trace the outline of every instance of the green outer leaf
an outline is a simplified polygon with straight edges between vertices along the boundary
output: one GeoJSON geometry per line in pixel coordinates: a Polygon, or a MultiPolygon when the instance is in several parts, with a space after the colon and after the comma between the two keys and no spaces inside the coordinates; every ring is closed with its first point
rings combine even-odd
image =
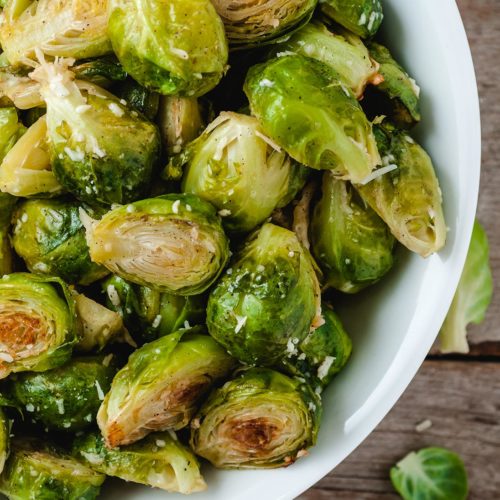
{"type": "Polygon", "coordinates": [[[0,276],[13,272],[13,255],[10,238],[9,237],[9,232],[11,225],[11,217],[18,199],[10,194],[0,192],[0,276]]]}
{"type": "Polygon", "coordinates": [[[3,409],[0,406],[0,474],[4,470],[5,463],[10,452],[10,438],[11,422],[6,415],[3,409]]]}
{"type": "Polygon", "coordinates": [[[160,102],[160,95],[142,86],[132,79],[129,78],[113,89],[114,93],[120,98],[125,100],[130,107],[141,113],[150,120],[154,121],[158,113],[160,102]]]}
{"type": "Polygon", "coordinates": [[[461,458],[456,454],[443,448],[432,447],[422,449],[417,452],[412,452],[390,469],[390,475],[393,486],[404,500],[466,500],[468,493],[468,487],[467,474],[461,458]]]}
{"type": "Polygon", "coordinates": [[[473,230],[467,256],[464,267],[452,304],[441,329],[439,339],[440,351],[444,353],[456,352],[463,353],[469,352],[469,347],[467,341],[467,326],[471,323],[478,324],[483,321],[493,294],[493,279],[489,259],[489,247],[487,234],[476,219],[473,230]]]}

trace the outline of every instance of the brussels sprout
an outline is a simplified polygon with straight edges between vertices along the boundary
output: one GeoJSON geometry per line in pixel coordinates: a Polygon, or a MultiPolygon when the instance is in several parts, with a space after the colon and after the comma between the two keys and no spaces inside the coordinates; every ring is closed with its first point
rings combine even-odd
{"type": "Polygon", "coordinates": [[[170,492],[177,492],[187,494],[202,491],[207,488],[200,471],[198,461],[192,452],[178,441],[173,432],[154,433],[139,442],[119,449],[107,449],[101,436],[95,433],[80,437],[75,442],[73,448],[73,454],[94,470],[129,481],[163,489],[170,492]]]}
{"type": "Polygon", "coordinates": [[[121,82],[127,79],[127,74],[114,55],[104,57],[81,62],[72,69],[77,79],[89,81],[101,87],[108,87],[115,82],[121,82]]]}
{"type": "Polygon", "coordinates": [[[128,282],[117,276],[111,276],[101,284],[106,296],[106,305],[122,317],[125,325],[138,342],[151,341],[174,332],[184,327],[204,323],[206,310],[206,299],[202,296],[182,296],[159,292],[150,288],[128,282]]]}
{"type": "Polygon", "coordinates": [[[12,0],[7,5],[4,11],[4,19],[0,29],[0,42],[9,62],[15,66],[35,56],[35,50],[38,49],[51,56],[71,57],[78,59],[96,57],[111,52],[111,46],[106,31],[107,18],[106,13],[107,0],[38,0],[37,2],[17,1],[12,0]]]}
{"type": "Polygon", "coordinates": [[[3,471],[7,458],[10,452],[10,436],[11,422],[6,415],[3,409],[0,406],[0,473],[3,471]]]}
{"type": "Polygon", "coordinates": [[[391,481],[394,487],[404,500],[419,500],[423,499],[442,500],[465,500],[468,496],[468,486],[467,473],[462,460],[457,454],[443,448],[432,447],[422,449],[417,452],[411,452],[391,469],[390,473],[391,481]]]}
{"type": "Polygon", "coordinates": [[[251,365],[256,364],[270,366],[277,364],[296,350],[296,345],[305,338],[314,324],[320,310],[319,297],[319,285],[310,255],[300,244],[292,231],[267,223],[246,241],[245,247],[236,255],[231,266],[210,294],[207,310],[207,325],[211,335],[239,360],[251,365]]]}
{"type": "Polygon", "coordinates": [[[186,427],[196,410],[196,406],[214,383],[226,377],[237,364],[201,327],[196,327],[189,330],[181,330],[144,345],[131,355],[125,367],[120,370],[113,381],[111,389],[106,396],[98,414],[97,420],[108,447],[115,447],[132,443],[139,440],[151,432],[186,427]]]}
{"type": "Polygon", "coordinates": [[[0,166],[0,190],[21,197],[48,197],[62,193],[62,188],[51,169],[50,159],[46,135],[47,131],[46,119],[44,115],[35,122],[17,142],[5,157],[0,166]]]}
{"type": "Polygon", "coordinates": [[[109,14],[108,31],[115,52],[126,71],[138,82],[145,87],[165,95],[199,96],[207,92],[217,85],[226,69],[228,55],[224,27],[214,8],[209,0],[171,0],[167,2],[159,0],[109,0],[109,14]]]}
{"type": "Polygon", "coordinates": [[[325,284],[346,293],[355,293],[381,279],[393,266],[393,249],[395,241],[387,226],[371,207],[366,206],[354,188],[348,183],[336,179],[329,173],[325,173],[322,182],[322,195],[314,210],[310,230],[313,254],[325,274],[325,284]]]}
{"type": "Polygon", "coordinates": [[[371,37],[376,34],[383,20],[382,0],[319,0],[322,12],[327,16],[344,27],[362,38],[366,38],[371,37]]]}
{"type": "Polygon", "coordinates": [[[370,57],[367,49],[359,37],[349,32],[339,29],[332,33],[321,21],[313,21],[305,26],[295,33],[287,40],[277,45],[273,52],[279,56],[291,52],[316,59],[328,65],[337,72],[344,84],[349,87],[358,99],[362,98],[365,87],[370,82],[378,84],[382,79],[378,71],[380,65],[370,57]]]}
{"type": "Polygon", "coordinates": [[[377,85],[374,97],[369,99],[369,106],[374,107],[375,114],[382,115],[389,115],[394,122],[399,126],[404,128],[408,128],[419,122],[421,118],[419,104],[420,89],[416,83],[399,64],[395,61],[387,48],[375,42],[369,43],[370,56],[380,64],[379,72],[382,77],[382,82],[377,85]],[[381,94],[386,96],[386,99],[380,99],[381,94]]]}
{"type": "Polygon", "coordinates": [[[311,17],[317,4],[317,0],[235,0],[231,1],[225,0],[213,0],[212,2],[224,23],[229,43],[232,47],[237,48],[273,43],[277,39],[284,39],[301,26],[307,23],[311,17]]]}
{"type": "Polygon", "coordinates": [[[332,170],[336,175],[357,182],[366,178],[380,161],[375,139],[372,132],[372,127],[352,92],[340,81],[338,73],[322,62],[299,55],[290,55],[274,59],[251,68],[246,79],[244,89],[250,102],[252,112],[260,122],[265,133],[298,161],[312,168],[332,170]]]}
{"type": "Polygon", "coordinates": [[[114,94],[126,102],[128,106],[141,113],[150,120],[154,121],[158,113],[160,100],[160,96],[158,93],[151,91],[129,78],[117,86],[113,90],[114,94]]]}
{"type": "Polygon", "coordinates": [[[7,377],[10,373],[26,371],[45,371],[63,364],[70,358],[73,346],[78,340],[74,308],[74,303],[65,284],[57,278],[45,278],[24,273],[6,274],[0,281],[0,379],[7,377]]]}
{"type": "Polygon", "coordinates": [[[389,227],[396,239],[409,249],[425,257],[442,249],[445,245],[447,231],[442,208],[442,196],[438,181],[430,157],[406,132],[397,130],[388,123],[377,126],[376,134],[380,152],[383,156],[384,167],[373,173],[373,180],[356,186],[364,201],[372,207],[389,227]]]}
{"type": "Polygon", "coordinates": [[[91,204],[127,203],[143,196],[150,184],[153,167],[159,155],[159,134],[156,127],[136,112],[130,110],[116,98],[104,90],[88,82],[75,82],[73,73],[67,69],[67,62],[57,61],[53,63],[43,63],[31,74],[33,78],[41,83],[41,93],[47,105],[47,130],[52,166],[58,181],[78,198],[91,204]]]}
{"type": "Polygon", "coordinates": [[[307,454],[306,449],[315,444],[321,415],[321,400],[307,384],[269,369],[254,368],[244,372],[238,377],[212,393],[191,424],[191,446],[196,454],[205,458],[218,468],[275,468],[289,465],[302,456],[307,454]]]}
{"type": "Polygon", "coordinates": [[[105,481],[105,476],[80,463],[75,459],[39,441],[24,439],[18,439],[13,442],[11,455],[0,478],[0,492],[11,500],[94,500],[99,494],[101,484],[105,481]]]}
{"type": "Polygon", "coordinates": [[[112,272],[134,283],[141,284],[157,290],[180,295],[195,295],[204,292],[216,279],[227,261],[229,253],[228,242],[214,208],[207,202],[193,195],[185,194],[171,194],[155,198],[144,200],[112,210],[97,222],[86,217],[84,221],[87,231],[87,239],[92,260],[105,266],[112,272]]]}
{"type": "Polygon", "coordinates": [[[13,256],[9,234],[11,223],[11,216],[17,201],[16,198],[8,194],[0,192],[0,276],[11,273],[13,269],[13,256]]]}
{"type": "Polygon", "coordinates": [[[25,127],[19,122],[16,109],[12,107],[5,108],[0,108],[0,162],[4,159],[6,155],[12,148],[19,139],[26,131],[25,127]]]}
{"type": "Polygon", "coordinates": [[[269,139],[264,134],[257,120],[253,117],[240,114],[225,112],[212,122],[201,136],[189,145],[177,161],[187,164],[182,186],[184,192],[191,192],[209,201],[216,207],[223,218],[224,225],[230,232],[249,232],[270,216],[275,208],[287,205],[302,187],[308,174],[307,169],[298,164],[269,139]]]}
{"type": "Polygon", "coordinates": [[[69,283],[87,285],[107,275],[107,270],[91,261],[85,237],[85,231],[79,217],[79,203],[58,199],[56,200],[28,200],[19,205],[14,215],[13,246],[19,256],[23,258],[29,270],[34,273],[57,276],[69,283]]]}
{"type": "Polygon", "coordinates": [[[105,394],[109,391],[116,369],[110,358],[102,356],[73,358],[64,366],[40,373],[25,373],[14,376],[11,382],[12,394],[15,400],[26,408],[27,413],[34,421],[42,423],[49,429],[73,431],[81,430],[89,427],[94,423],[97,413],[105,394]]]}

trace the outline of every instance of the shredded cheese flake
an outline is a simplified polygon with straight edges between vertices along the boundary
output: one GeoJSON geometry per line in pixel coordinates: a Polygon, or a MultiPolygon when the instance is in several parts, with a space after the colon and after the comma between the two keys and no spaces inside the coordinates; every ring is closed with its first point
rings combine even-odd
{"type": "Polygon", "coordinates": [[[358,184],[365,185],[382,176],[392,171],[397,169],[399,167],[396,165],[392,164],[378,169],[374,171],[365,178],[358,184]]]}
{"type": "Polygon", "coordinates": [[[317,373],[318,378],[321,380],[325,378],[328,374],[328,372],[333,363],[335,359],[334,357],[330,356],[326,356],[322,363],[321,364],[318,368],[317,373]]]}

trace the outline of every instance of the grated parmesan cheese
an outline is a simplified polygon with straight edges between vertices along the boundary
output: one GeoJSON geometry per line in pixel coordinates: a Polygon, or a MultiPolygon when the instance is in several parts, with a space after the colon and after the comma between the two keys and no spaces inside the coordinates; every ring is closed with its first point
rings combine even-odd
{"type": "Polygon", "coordinates": [[[111,302],[114,307],[119,308],[121,304],[121,301],[118,293],[114,285],[108,285],[107,289],[106,290],[108,296],[111,302]]]}
{"type": "Polygon", "coordinates": [[[322,363],[321,364],[318,368],[317,373],[318,378],[321,380],[325,378],[328,374],[328,372],[333,363],[335,359],[335,357],[330,356],[326,356],[322,363]]]}
{"type": "Polygon", "coordinates": [[[104,400],[104,394],[98,380],[96,380],[95,383],[96,388],[98,396],[100,401],[104,400]]]}
{"type": "Polygon", "coordinates": [[[172,209],[173,213],[178,214],[179,212],[179,210],[180,200],[175,200],[172,206],[172,209]]]}
{"type": "Polygon", "coordinates": [[[108,105],[109,110],[116,116],[120,118],[121,117],[125,114],[124,110],[117,104],[113,102],[108,105]]]}
{"type": "Polygon", "coordinates": [[[235,315],[235,316],[237,323],[235,329],[235,333],[239,333],[239,332],[245,325],[247,320],[247,316],[241,316],[235,315]]]}
{"type": "Polygon", "coordinates": [[[394,164],[392,164],[378,169],[369,174],[369,175],[358,184],[362,185],[365,185],[382,176],[398,168],[398,166],[394,164]]]}
{"type": "Polygon", "coordinates": [[[152,327],[156,329],[157,328],[158,328],[161,322],[162,318],[162,316],[161,315],[157,315],[154,320],[152,324],[152,327]]]}

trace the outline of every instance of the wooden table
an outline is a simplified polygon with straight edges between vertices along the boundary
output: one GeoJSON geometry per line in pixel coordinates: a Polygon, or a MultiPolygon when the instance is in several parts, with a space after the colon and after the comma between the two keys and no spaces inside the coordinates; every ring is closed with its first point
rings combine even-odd
{"type": "Polygon", "coordinates": [[[470,500],[500,500],[500,226],[500,0],[457,0],[466,27],[474,58],[482,108],[483,150],[482,175],[478,217],[487,230],[490,242],[491,262],[496,285],[494,298],[484,324],[470,329],[471,353],[466,356],[430,356],[423,365],[418,374],[398,403],[368,439],[348,458],[332,472],[299,498],[303,500],[323,499],[378,500],[398,498],[389,481],[389,468],[409,451],[432,445],[448,447],[459,453],[464,459],[469,474],[470,500]],[[432,427],[424,432],[417,432],[414,426],[426,419],[432,421],[432,427]]]}

